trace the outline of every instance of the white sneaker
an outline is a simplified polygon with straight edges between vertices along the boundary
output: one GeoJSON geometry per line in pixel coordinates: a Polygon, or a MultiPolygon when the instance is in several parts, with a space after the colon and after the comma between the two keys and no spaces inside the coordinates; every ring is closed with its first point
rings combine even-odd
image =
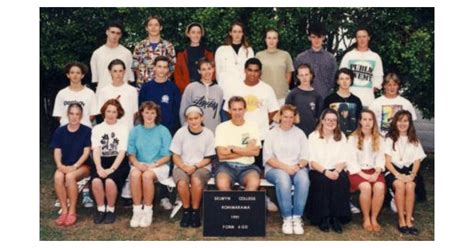
{"type": "Polygon", "coordinates": [[[88,196],[83,196],[82,203],[85,208],[92,208],[94,206],[94,202],[93,201],[90,197],[91,196],[86,195],[88,196]]]}
{"type": "Polygon", "coordinates": [[[360,213],[360,209],[351,202],[350,203],[350,209],[352,214],[356,214],[360,213]]]}
{"type": "Polygon", "coordinates": [[[172,211],[170,215],[170,218],[173,218],[178,212],[182,207],[182,205],[183,205],[181,200],[177,200],[175,203],[175,206],[174,206],[172,211]]]}
{"type": "Polygon", "coordinates": [[[160,206],[161,206],[166,210],[171,210],[173,207],[171,203],[170,202],[169,198],[164,198],[160,200],[160,206]]]}
{"type": "Polygon", "coordinates": [[[140,226],[140,223],[143,216],[143,209],[135,209],[134,208],[132,217],[130,221],[130,227],[135,228],[140,226]]]}
{"type": "Polygon", "coordinates": [[[267,195],[266,197],[266,207],[269,212],[277,212],[278,210],[278,208],[276,204],[272,202],[270,198],[267,195]]]}
{"type": "Polygon", "coordinates": [[[393,197],[390,203],[390,207],[392,211],[392,212],[397,213],[397,208],[395,203],[395,199],[393,197]]]}
{"type": "Polygon", "coordinates": [[[282,232],[285,234],[293,234],[293,222],[291,217],[288,217],[283,219],[282,232]]]}
{"type": "Polygon", "coordinates": [[[140,220],[139,226],[142,227],[149,227],[151,225],[153,216],[153,210],[142,210],[142,216],[140,220]]]}
{"type": "Polygon", "coordinates": [[[305,234],[304,233],[304,227],[303,229],[304,224],[301,217],[293,217],[293,230],[294,234],[301,235],[305,234]]]}

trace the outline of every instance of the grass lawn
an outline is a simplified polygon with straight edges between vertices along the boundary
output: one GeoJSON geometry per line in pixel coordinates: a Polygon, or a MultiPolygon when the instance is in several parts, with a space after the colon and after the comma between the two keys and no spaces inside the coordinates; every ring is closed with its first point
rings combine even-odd
{"type": "Polygon", "coordinates": [[[86,209],[78,206],[78,222],[75,226],[66,228],[55,226],[54,219],[58,216],[57,209],[53,205],[56,198],[54,191],[53,176],[55,168],[52,156],[52,151],[44,144],[40,144],[40,240],[434,240],[434,155],[430,155],[423,161],[424,167],[424,173],[427,192],[427,201],[416,204],[414,217],[416,226],[420,231],[419,236],[403,235],[397,231],[397,216],[387,207],[383,208],[378,221],[382,226],[382,231],[378,233],[370,233],[363,230],[361,226],[361,214],[354,215],[352,222],[344,226],[344,233],[338,234],[333,232],[327,233],[322,232],[316,227],[312,226],[305,219],[305,234],[301,236],[282,234],[281,229],[282,221],[278,213],[268,213],[266,227],[267,237],[240,238],[232,237],[227,238],[203,237],[201,228],[179,228],[180,212],[173,219],[169,218],[170,212],[160,208],[155,204],[154,218],[151,227],[145,229],[141,228],[133,229],[129,227],[132,210],[122,208],[119,202],[116,210],[118,214],[116,222],[112,225],[95,225],[92,220],[95,208],[86,209]]]}

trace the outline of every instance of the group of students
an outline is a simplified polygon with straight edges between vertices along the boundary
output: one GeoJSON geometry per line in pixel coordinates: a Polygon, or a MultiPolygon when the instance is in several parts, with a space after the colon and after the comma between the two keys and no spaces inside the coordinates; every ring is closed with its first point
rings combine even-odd
{"type": "Polygon", "coordinates": [[[370,36],[366,27],[355,31],[356,46],[343,57],[339,70],[334,56],[322,48],[326,30],[319,24],[308,27],[311,48],[298,55],[294,64],[289,53],[277,48],[279,36],[277,29],[270,29],[265,34],[266,49],[255,54],[246,37],[244,26],[241,22],[232,22],[224,45],[219,47],[214,55],[203,43],[204,29],[200,23],[191,23],[185,30],[190,45],[176,55],[172,43],[161,38],[162,20],[153,15],[143,23],[149,36],[136,46],[133,54],[119,43],[123,28],[120,23],[113,22],[106,28],[107,42],[94,52],[91,59],[92,82],[98,83],[96,93],[81,83],[88,67],[78,62],[69,63],[64,69],[71,84],[57,94],[53,115],[60,119],[61,126],[53,133],[52,144],[57,169],[54,176],[56,193],[62,210],[55,223],[65,227],[77,222],[77,181],[90,175],[92,190],[97,207],[94,223],[113,223],[116,217],[115,204],[119,194],[129,191],[134,206],[130,227],[147,227],[152,223],[155,182],[162,182],[172,175],[183,207],[180,227],[199,227],[202,194],[211,176],[215,176],[217,190],[231,190],[236,181],[248,191],[258,190],[262,176],[275,185],[278,203],[283,220],[282,232],[286,234],[304,234],[303,215],[323,231],[342,232],[342,224],[351,221],[350,193],[359,190],[364,230],[381,231],[377,220],[387,188],[393,189],[400,233],[418,235],[412,220],[415,200],[415,186],[422,184],[422,177],[418,174],[421,160],[426,156],[417,137],[413,121],[416,117],[412,104],[398,93],[402,83],[396,74],[390,73],[384,76],[380,57],[368,48],[370,36]],[[288,92],[295,67],[298,86],[288,92]],[[100,114],[103,121],[92,128],[95,116],[100,114]],[[376,100],[373,93],[381,89],[384,94],[376,100]]]}

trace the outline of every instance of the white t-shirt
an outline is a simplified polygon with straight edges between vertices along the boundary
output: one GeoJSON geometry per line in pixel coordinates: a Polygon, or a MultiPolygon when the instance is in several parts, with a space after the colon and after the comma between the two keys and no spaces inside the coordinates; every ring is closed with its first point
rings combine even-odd
{"type": "MultiPolygon", "coordinates": [[[[198,134],[193,134],[189,131],[188,126],[184,126],[179,129],[174,136],[171,143],[170,147],[170,151],[181,156],[182,161],[187,165],[192,166],[202,161],[205,157],[209,157],[215,155],[214,136],[212,132],[208,129],[204,127],[202,132],[198,134]]],[[[211,170],[211,163],[204,168],[211,170]]]]}
{"type": "MultiPolygon", "coordinates": [[[[239,126],[234,125],[231,120],[229,120],[218,125],[216,129],[215,138],[215,147],[223,147],[234,146],[243,148],[247,146],[248,142],[253,139],[256,140],[257,146],[261,147],[259,131],[257,124],[255,122],[246,120],[243,125],[239,126]]],[[[250,165],[255,162],[255,158],[252,155],[247,157],[241,157],[236,159],[222,160],[228,162],[238,162],[243,164],[250,165]]]]}
{"type": "Polygon", "coordinates": [[[92,130],[91,143],[92,141],[92,149],[101,149],[101,157],[112,157],[117,156],[120,151],[126,151],[128,143],[128,136],[129,132],[126,126],[117,122],[116,124],[112,125],[107,124],[105,121],[95,126],[92,130]]]}
{"type": "MultiPolygon", "coordinates": [[[[260,131],[260,140],[264,140],[266,136],[269,131],[269,118],[268,114],[275,111],[279,111],[279,106],[273,89],[267,84],[260,80],[255,86],[249,86],[242,82],[240,84],[233,88],[232,94],[228,95],[224,95],[226,102],[233,96],[240,96],[244,98],[246,102],[247,107],[246,109],[245,120],[249,120],[253,121],[257,123],[260,131]]],[[[229,112],[228,105],[227,102],[224,106],[224,110],[229,112]]]]}
{"type": "Polygon", "coordinates": [[[348,148],[347,141],[344,134],[340,134],[342,135],[341,141],[335,141],[333,138],[327,141],[323,138],[321,139],[318,131],[314,131],[309,135],[308,142],[309,140],[310,158],[310,163],[314,161],[315,162],[321,165],[326,169],[335,169],[337,164],[343,163],[347,163],[347,153],[348,148]]]}
{"type": "Polygon", "coordinates": [[[138,93],[135,87],[131,86],[127,83],[125,83],[120,86],[115,86],[111,84],[99,90],[98,91],[97,95],[98,109],[100,109],[106,101],[111,99],[115,99],[120,96],[118,99],[124,110],[124,116],[117,121],[127,126],[128,130],[132,129],[134,125],[134,115],[138,110],[138,93]]]}
{"type": "Polygon", "coordinates": [[[377,120],[377,124],[379,125],[379,129],[383,137],[388,132],[391,120],[397,112],[401,110],[405,110],[409,111],[412,115],[413,120],[417,119],[416,113],[414,108],[410,101],[403,97],[399,95],[394,98],[388,98],[383,95],[373,101],[369,108],[371,110],[375,113],[377,120]]]}
{"type": "Polygon", "coordinates": [[[266,163],[270,158],[276,159],[277,160],[288,165],[293,165],[297,164],[300,160],[304,159],[309,161],[309,150],[308,141],[305,134],[302,130],[295,126],[294,126],[286,132],[278,126],[276,126],[269,132],[265,140],[263,150],[263,161],[265,165],[265,173],[274,168],[266,163]]]}
{"type": "Polygon", "coordinates": [[[216,76],[219,86],[223,89],[224,95],[229,93],[230,89],[228,88],[232,85],[238,84],[244,80],[245,76],[244,67],[246,61],[250,58],[254,57],[254,50],[250,47],[246,48],[242,45],[239,50],[237,55],[231,45],[221,45],[216,51],[215,56],[216,76]]]}
{"type": "Polygon", "coordinates": [[[112,79],[109,71],[108,66],[111,61],[115,59],[119,59],[123,61],[126,66],[126,70],[125,79],[131,82],[135,81],[134,80],[134,75],[131,69],[132,61],[132,53],[128,49],[123,46],[119,44],[117,47],[113,48],[108,47],[105,45],[103,45],[94,51],[92,55],[90,63],[92,78],[92,83],[98,83],[97,87],[97,91],[102,88],[112,83],[112,79]]]}
{"type": "Polygon", "coordinates": [[[416,145],[408,142],[408,136],[400,136],[395,145],[395,151],[393,148],[393,141],[390,137],[385,140],[385,154],[390,155],[391,157],[391,163],[400,169],[404,167],[408,167],[412,164],[417,160],[423,160],[426,156],[420,141],[416,145]]]}
{"type": "Polygon", "coordinates": [[[348,140],[349,149],[351,149],[347,151],[350,153],[348,160],[348,169],[351,174],[355,174],[363,170],[373,169],[377,168],[385,169],[385,149],[383,137],[379,137],[379,150],[376,152],[373,151],[372,144],[372,138],[366,139],[364,140],[362,150],[357,149],[359,138],[355,136],[351,135],[348,140]]]}
{"type": "Polygon", "coordinates": [[[60,117],[60,125],[62,126],[68,124],[67,110],[68,106],[72,103],[78,102],[83,108],[83,115],[81,120],[81,124],[92,127],[90,116],[94,116],[100,113],[97,108],[96,98],[94,92],[90,89],[86,87],[79,91],[72,91],[69,86],[61,90],[60,90],[56,96],[55,101],[53,112],[53,117],[60,117]]]}
{"type": "Polygon", "coordinates": [[[374,99],[374,95],[373,88],[381,89],[381,85],[383,80],[383,68],[382,61],[379,55],[369,49],[368,51],[360,51],[355,48],[344,55],[341,62],[340,67],[341,68],[345,67],[350,69],[355,73],[353,85],[350,87],[350,91],[361,99],[363,106],[368,107],[374,99]]]}

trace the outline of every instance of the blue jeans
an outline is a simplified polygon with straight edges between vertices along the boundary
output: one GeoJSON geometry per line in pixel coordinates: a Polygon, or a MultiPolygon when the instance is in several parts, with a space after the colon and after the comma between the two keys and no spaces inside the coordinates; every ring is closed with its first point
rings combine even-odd
{"type": "Polygon", "coordinates": [[[280,211],[283,218],[294,216],[302,216],[304,211],[308,194],[309,188],[310,183],[308,175],[308,169],[306,168],[299,170],[295,175],[290,175],[286,172],[284,170],[273,168],[266,173],[265,178],[270,182],[275,185],[278,203],[280,207],[280,211]],[[294,194],[292,199],[291,189],[294,184],[294,194]]]}

